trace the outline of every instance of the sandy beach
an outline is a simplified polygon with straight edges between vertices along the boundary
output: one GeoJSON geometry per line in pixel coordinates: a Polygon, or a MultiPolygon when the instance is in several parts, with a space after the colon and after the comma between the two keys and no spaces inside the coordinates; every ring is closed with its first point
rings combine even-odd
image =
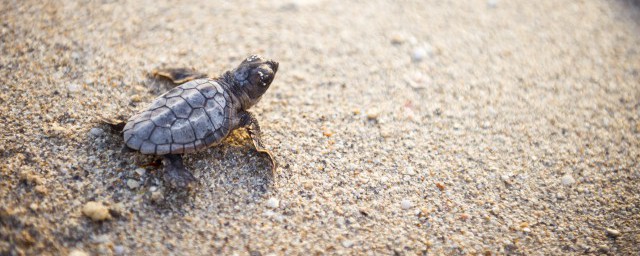
{"type": "Polygon", "coordinates": [[[636,0],[551,1],[347,1],[315,0],[260,1],[4,1],[0,5],[0,255],[505,255],[571,255],[590,254],[637,255],[640,250],[640,2],[636,0]],[[191,192],[166,187],[158,157],[122,151],[123,137],[99,120],[133,115],[171,87],[150,77],[152,69],[187,66],[215,76],[233,68],[252,53],[279,61],[280,65],[274,83],[253,110],[263,130],[265,146],[272,150],[280,166],[272,177],[267,160],[255,151],[245,131],[237,129],[222,145],[184,156],[186,166],[200,182],[191,192]]]}

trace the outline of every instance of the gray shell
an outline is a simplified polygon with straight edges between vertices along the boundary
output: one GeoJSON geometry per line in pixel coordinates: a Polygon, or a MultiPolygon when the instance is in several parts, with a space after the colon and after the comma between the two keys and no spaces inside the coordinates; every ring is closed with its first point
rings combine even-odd
{"type": "Polygon", "coordinates": [[[197,79],[176,87],[155,99],[148,108],[130,118],[124,128],[124,139],[127,146],[144,154],[154,154],[158,155],[190,153],[220,142],[230,132],[230,107],[231,103],[229,95],[216,80],[206,79],[197,79]]]}

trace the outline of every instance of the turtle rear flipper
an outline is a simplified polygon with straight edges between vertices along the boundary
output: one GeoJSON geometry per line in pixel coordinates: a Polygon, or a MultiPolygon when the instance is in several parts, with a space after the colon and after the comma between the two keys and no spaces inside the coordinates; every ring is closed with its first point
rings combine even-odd
{"type": "Polygon", "coordinates": [[[171,187],[179,189],[187,188],[188,189],[194,188],[197,183],[196,179],[184,166],[183,161],[181,155],[175,155],[169,154],[164,156],[163,162],[165,166],[164,179],[167,184],[171,187]]]}
{"type": "Polygon", "coordinates": [[[164,69],[157,69],[152,71],[152,76],[157,77],[163,78],[169,80],[175,84],[182,84],[196,79],[209,77],[208,75],[197,71],[193,69],[183,68],[166,68],[164,69]]]}
{"type": "MultiPolygon", "coordinates": [[[[104,117],[106,116],[99,115],[97,118],[99,123],[108,127],[109,127],[109,131],[114,134],[120,134],[123,132],[124,128],[126,125],[126,119],[124,116],[112,117],[104,117]]],[[[136,151],[124,145],[123,146],[120,151],[122,153],[127,153],[136,151]]]]}
{"type": "Polygon", "coordinates": [[[98,116],[97,118],[99,123],[108,126],[112,132],[117,133],[121,133],[123,130],[126,124],[126,120],[127,120],[124,116],[112,117],[98,116]]]}

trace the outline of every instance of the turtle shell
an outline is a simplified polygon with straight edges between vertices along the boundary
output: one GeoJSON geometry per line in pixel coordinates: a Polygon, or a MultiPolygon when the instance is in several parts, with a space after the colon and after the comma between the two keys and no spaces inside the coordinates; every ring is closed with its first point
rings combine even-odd
{"type": "Polygon", "coordinates": [[[127,146],[144,154],[154,154],[158,155],[190,153],[220,142],[230,132],[230,96],[216,80],[208,79],[197,79],[178,86],[158,97],[143,111],[131,117],[123,129],[125,142],[127,146]]]}

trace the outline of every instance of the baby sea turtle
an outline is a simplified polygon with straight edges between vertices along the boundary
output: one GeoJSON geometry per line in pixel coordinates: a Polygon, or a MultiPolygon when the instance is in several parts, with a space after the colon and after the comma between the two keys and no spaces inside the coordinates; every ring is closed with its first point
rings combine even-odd
{"type": "Polygon", "coordinates": [[[154,74],[172,80],[175,84],[184,83],[157,97],[145,110],[129,118],[123,129],[124,139],[127,147],[139,151],[144,154],[163,155],[164,173],[165,182],[176,188],[192,187],[196,179],[183,165],[182,154],[195,152],[219,143],[232,131],[239,128],[246,128],[257,151],[268,156],[272,165],[272,172],[275,172],[276,164],[271,152],[264,147],[261,141],[261,130],[255,116],[247,110],[258,102],[269,87],[273,80],[279,64],[272,60],[267,60],[255,54],[246,59],[234,70],[225,72],[219,78],[208,78],[204,75],[189,69],[169,69],[157,71],[154,74]]]}

